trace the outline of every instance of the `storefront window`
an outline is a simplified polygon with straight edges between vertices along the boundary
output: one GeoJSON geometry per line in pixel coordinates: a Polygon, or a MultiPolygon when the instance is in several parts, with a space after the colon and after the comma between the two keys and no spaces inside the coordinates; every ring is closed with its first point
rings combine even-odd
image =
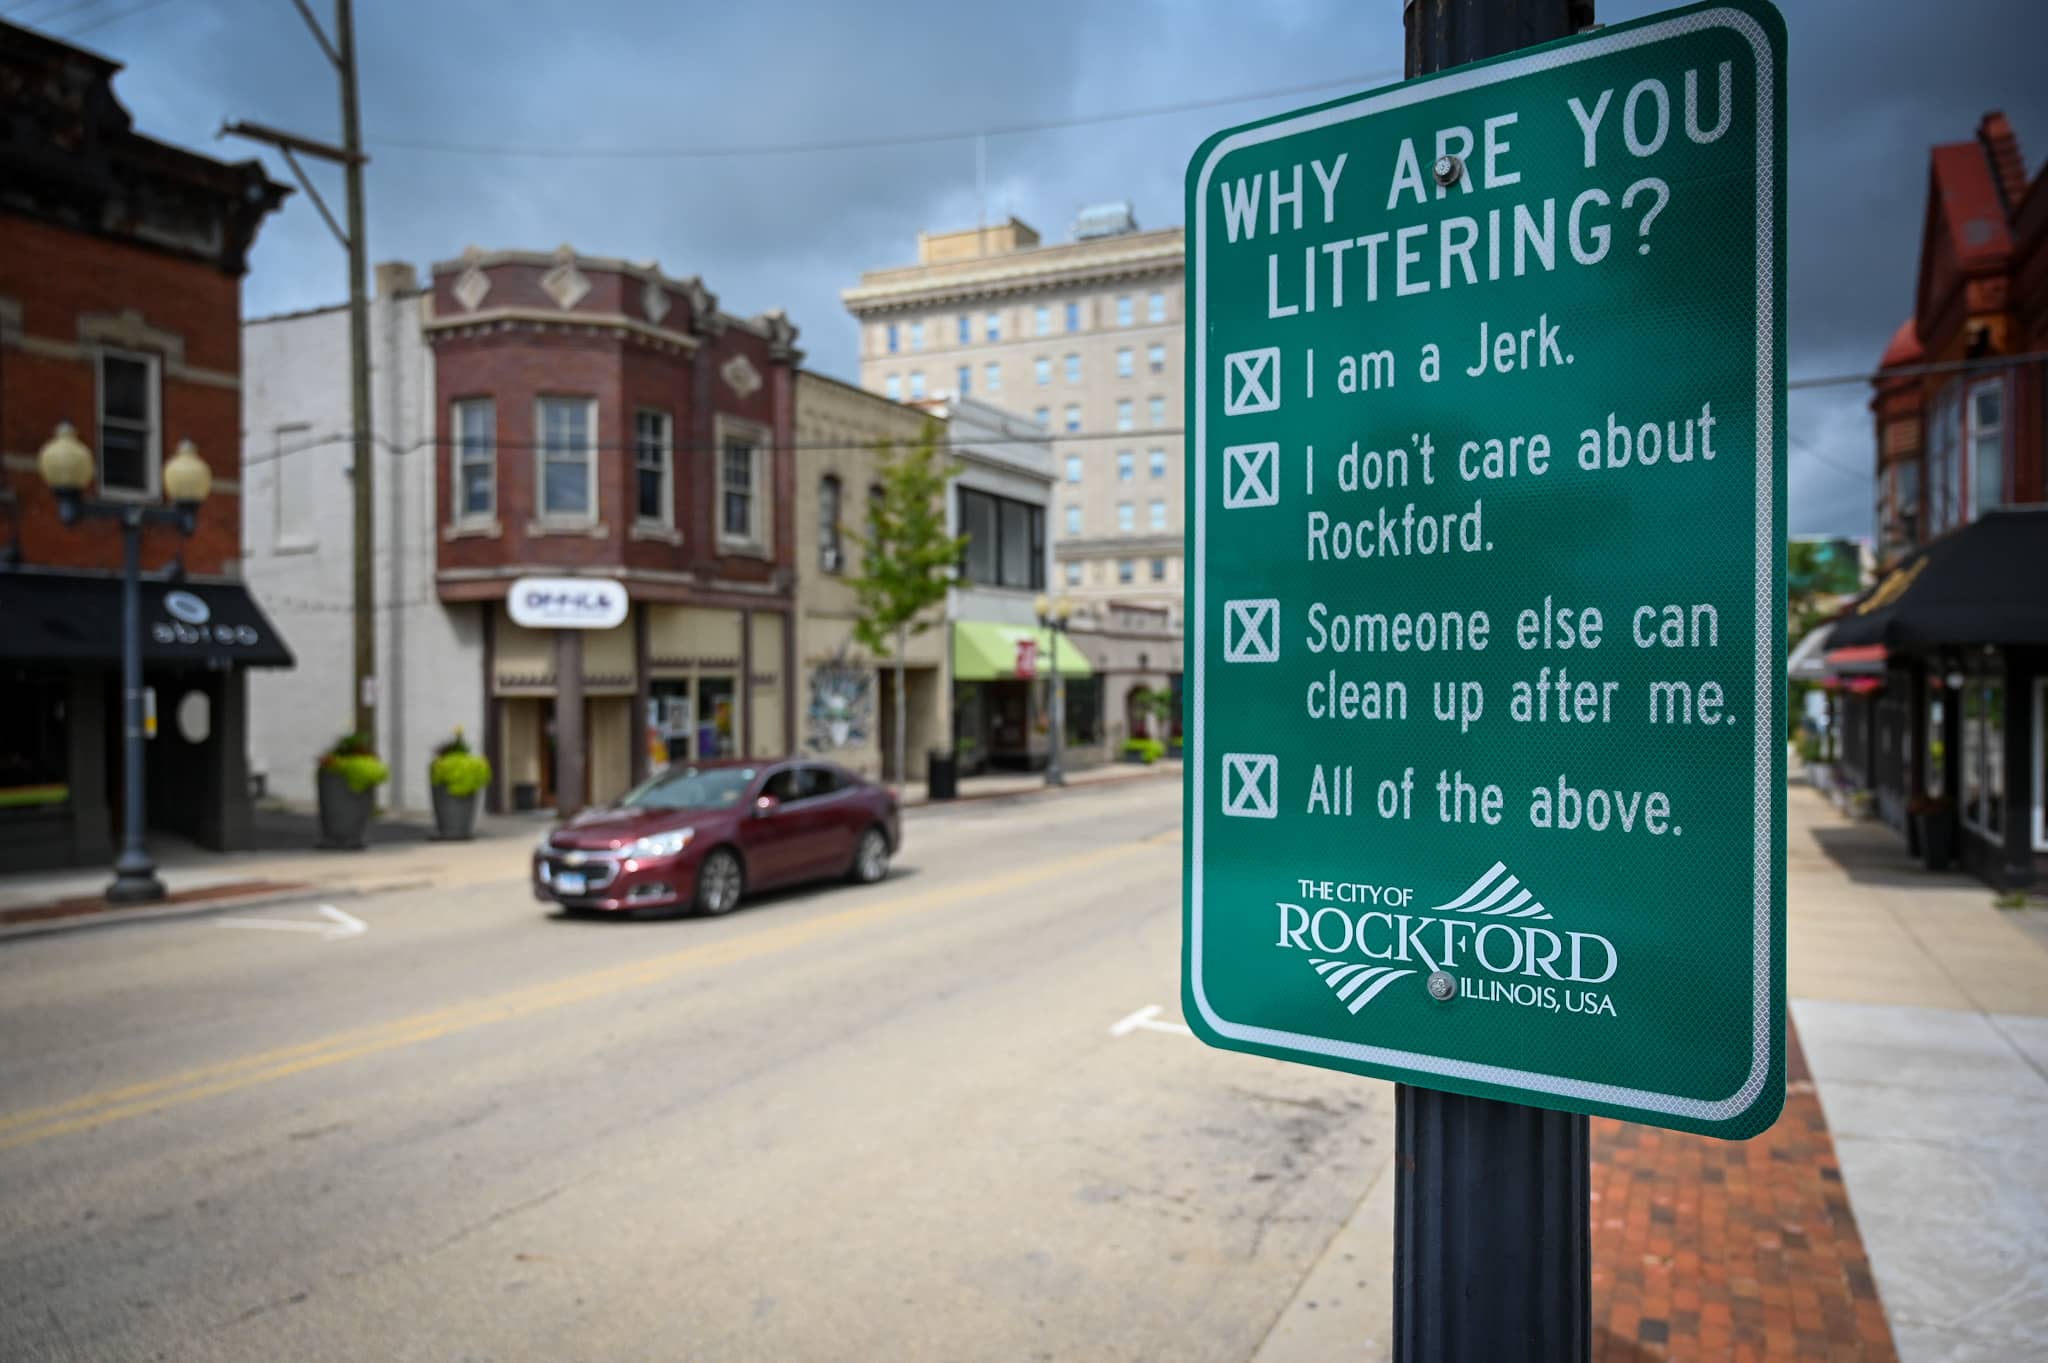
{"type": "Polygon", "coordinates": [[[1942,693],[1930,689],[1926,710],[1926,731],[1927,753],[1925,791],[1930,797],[1940,797],[1946,792],[1946,778],[1945,701],[1942,693]]]}
{"type": "Polygon", "coordinates": [[[2004,753],[2004,678],[2002,672],[1980,667],[1967,678],[1962,698],[1962,822],[1991,841],[2002,841],[2005,790],[2004,753]]]}
{"type": "Polygon", "coordinates": [[[66,804],[69,798],[66,755],[65,682],[60,678],[14,675],[6,681],[7,704],[0,706],[0,814],[66,804]]]}
{"type": "Polygon", "coordinates": [[[729,757],[737,754],[734,702],[734,680],[728,677],[707,677],[699,680],[696,754],[700,757],[729,757]]]}
{"type": "Polygon", "coordinates": [[[1091,677],[1068,677],[1065,685],[1066,727],[1067,746],[1084,748],[1102,741],[1102,704],[1099,678],[1091,677]]]}

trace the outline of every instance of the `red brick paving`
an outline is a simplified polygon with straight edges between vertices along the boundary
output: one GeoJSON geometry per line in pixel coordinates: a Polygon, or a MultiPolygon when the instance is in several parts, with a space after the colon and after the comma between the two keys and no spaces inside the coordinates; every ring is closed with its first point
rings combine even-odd
{"type": "Polygon", "coordinates": [[[1703,1363],[1896,1363],[1896,1353],[1836,1161],[1831,1136],[1795,1033],[1788,1035],[1788,1098],[1776,1125],[1749,1142],[1727,1142],[1604,1119],[1592,1121],[1594,1363],[1666,1360],[1703,1363]]]}
{"type": "Polygon", "coordinates": [[[0,926],[87,916],[124,908],[151,908],[181,904],[243,898],[271,893],[283,893],[308,888],[304,883],[252,880],[219,884],[168,894],[162,899],[134,905],[112,905],[101,895],[83,896],[0,910],[0,926]]]}

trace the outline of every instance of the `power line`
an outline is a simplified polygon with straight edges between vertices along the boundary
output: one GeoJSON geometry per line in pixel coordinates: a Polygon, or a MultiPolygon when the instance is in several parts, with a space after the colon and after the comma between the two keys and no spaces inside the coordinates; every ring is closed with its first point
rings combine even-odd
{"type": "Polygon", "coordinates": [[[1962,372],[1983,369],[2015,367],[2022,364],[2048,361],[2048,351],[2034,351],[2015,355],[1987,356],[1961,360],[1894,366],[1860,373],[1812,377],[1787,381],[1787,389],[1793,391],[1851,384],[1866,384],[1885,379],[1962,372]]]}
{"type": "Polygon", "coordinates": [[[170,2],[170,0],[144,0],[141,4],[100,17],[71,30],[62,36],[68,41],[107,25],[155,8],[170,2]]]}
{"type": "Polygon", "coordinates": [[[436,142],[412,139],[372,138],[371,144],[380,149],[458,155],[548,159],[663,159],[692,160],[852,151],[970,141],[980,137],[1003,137],[1142,119],[1346,87],[1365,87],[1400,78],[1401,71],[1390,69],[1293,86],[1093,114],[989,126],[975,129],[881,135],[796,142],[696,146],[649,146],[577,147],[436,142]]]}

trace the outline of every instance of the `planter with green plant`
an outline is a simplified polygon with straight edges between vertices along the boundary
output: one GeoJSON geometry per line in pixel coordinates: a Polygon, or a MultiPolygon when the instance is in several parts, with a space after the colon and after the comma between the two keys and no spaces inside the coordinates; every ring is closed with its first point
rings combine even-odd
{"type": "Polygon", "coordinates": [[[1133,737],[1125,740],[1120,750],[1124,761],[1149,765],[1157,762],[1164,753],[1165,745],[1157,739],[1146,737],[1133,737]]]}
{"type": "Polygon", "coordinates": [[[375,753],[368,737],[352,733],[338,740],[319,760],[317,774],[320,844],[321,848],[358,850],[366,845],[367,828],[375,811],[375,791],[389,776],[389,768],[375,753]]]}
{"type": "Polygon", "coordinates": [[[470,749],[459,726],[452,738],[437,749],[429,774],[436,840],[467,840],[473,838],[482,794],[491,781],[492,770],[488,760],[470,749]]]}
{"type": "Polygon", "coordinates": [[[1932,871],[1946,870],[1954,858],[1955,832],[1950,803],[1945,797],[1921,795],[1908,802],[1908,814],[1913,820],[1919,852],[1926,868],[1932,871]]]}

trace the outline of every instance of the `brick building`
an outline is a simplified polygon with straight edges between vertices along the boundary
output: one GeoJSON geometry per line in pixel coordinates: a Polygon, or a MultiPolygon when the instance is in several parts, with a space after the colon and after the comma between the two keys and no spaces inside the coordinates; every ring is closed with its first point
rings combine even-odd
{"type": "Polygon", "coordinates": [[[1883,354],[1873,393],[1880,580],[1832,626],[1826,659],[1842,697],[1842,765],[1851,785],[1872,792],[1877,811],[1922,850],[1945,851],[1994,884],[2021,886],[2048,872],[2043,736],[2048,730],[2048,491],[2048,460],[2044,460],[2044,351],[2048,351],[2048,173],[2028,182],[2017,138],[2003,114],[1985,115],[1971,140],[1933,147],[1912,314],[1895,332],[1883,354]]]}
{"type": "Polygon", "coordinates": [[[180,439],[191,439],[213,471],[213,490],[189,539],[167,528],[149,531],[142,548],[145,678],[163,722],[149,749],[148,821],[219,849],[246,845],[250,818],[243,744],[247,666],[289,664],[290,656],[240,584],[240,281],[257,227],[289,191],[269,181],[256,162],[220,163],[136,133],[111,87],[119,64],[13,25],[0,22],[0,620],[0,867],[92,863],[110,858],[119,793],[120,529],[105,520],[62,526],[55,497],[37,473],[36,451],[67,421],[95,453],[97,498],[162,501],[161,467],[180,439]]]}
{"type": "MultiPolygon", "coordinates": [[[[663,757],[780,755],[792,743],[795,555],[793,442],[797,329],[778,312],[746,319],[725,315],[699,279],[668,277],[655,266],[581,255],[566,246],[552,253],[474,251],[434,266],[424,287],[408,265],[380,266],[373,324],[372,386],[379,483],[391,500],[378,508],[379,749],[394,767],[393,802],[418,808],[431,749],[461,724],[495,766],[494,807],[577,806],[614,797],[663,757]],[[629,600],[625,620],[605,629],[533,629],[514,622],[507,596],[522,577],[616,580],[629,600]]],[[[250,323],[247,427],[252,447],[277,450],[276,471],[253,486],[248,512],[251,582],[309,654],[338,659],[319,679],[337,716],[347,713],[347,616],[331,584],[346,582],[351,542],[316,480],[344,451],[321,442],[347,409],[346,373],[322,359],[346,331],[346,313],[336,309],[250,323]]],[[[325,732],[305,731],[303,694],[259,693],[254,750],[272,788],[303,797],[325,732]]]]}

